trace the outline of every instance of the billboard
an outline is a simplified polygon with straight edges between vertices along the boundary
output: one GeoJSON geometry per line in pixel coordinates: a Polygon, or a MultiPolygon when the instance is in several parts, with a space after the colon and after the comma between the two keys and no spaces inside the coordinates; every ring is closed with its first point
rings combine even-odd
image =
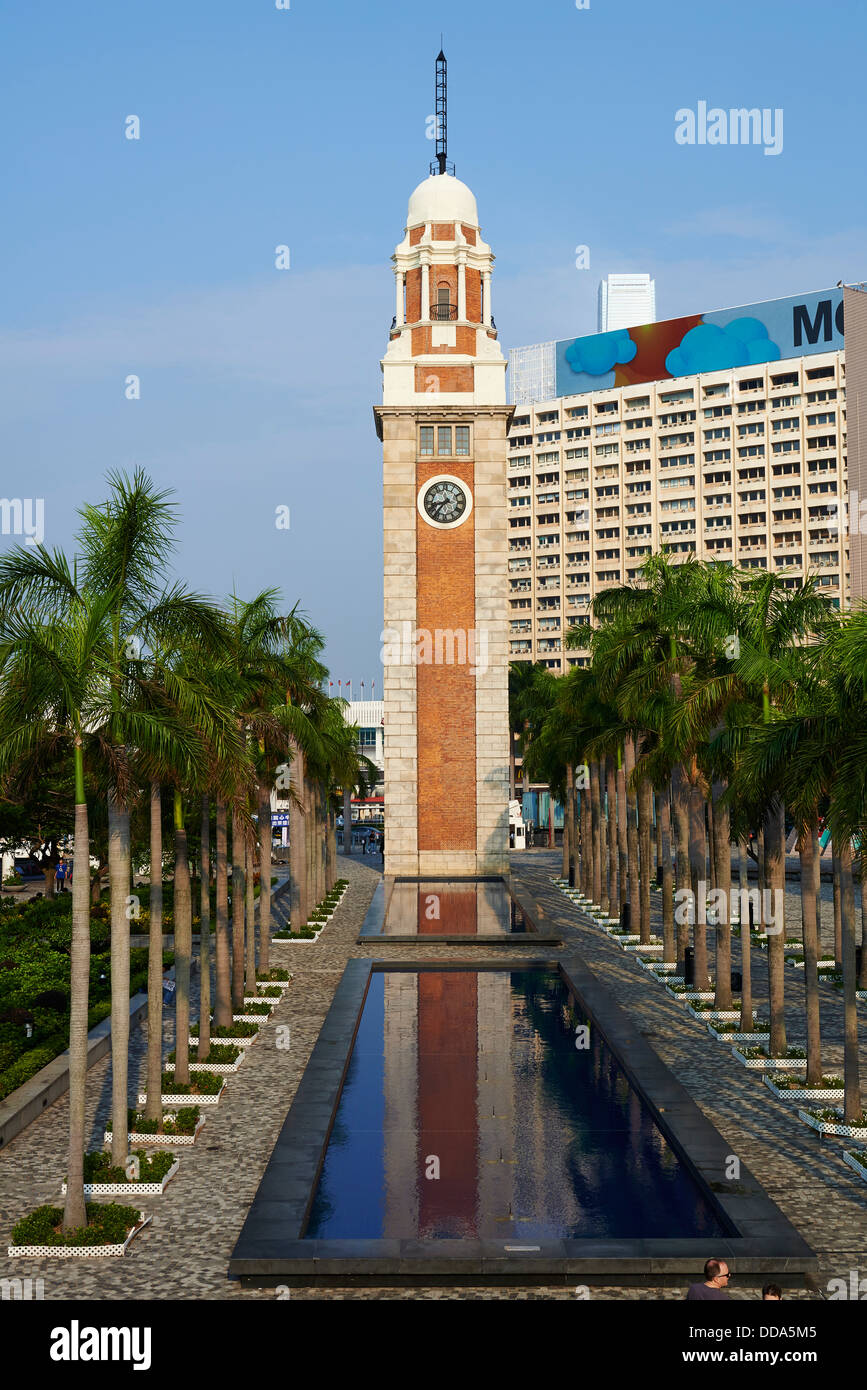
{"type": "Polygon", "coordinates": [[[705,313],[555,342],[556,396],[749,366],[843,348],[843,289],[838,288],[705,313]]]}

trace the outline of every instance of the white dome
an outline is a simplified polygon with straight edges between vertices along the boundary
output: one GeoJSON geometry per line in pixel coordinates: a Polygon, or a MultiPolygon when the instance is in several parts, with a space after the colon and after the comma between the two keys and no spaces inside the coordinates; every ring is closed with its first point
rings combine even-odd
{"type": "Polygon", "coordinates": [[[478,228],[479,224],[476,200],[468,186],[452,175],[446,173],[428,176],[410,195],[406,226],[411,227],[423,223],[457,221],[478,228]]]}

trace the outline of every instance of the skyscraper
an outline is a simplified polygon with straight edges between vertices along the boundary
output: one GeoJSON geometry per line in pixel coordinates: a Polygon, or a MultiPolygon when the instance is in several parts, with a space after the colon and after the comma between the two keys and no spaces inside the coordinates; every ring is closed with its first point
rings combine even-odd
{"type": "Polygon", "coordinates": [[[654,322],[656,318],[655,293],[655,281],[646,273],[612,273],[600,282],[598,296],[598,331],[602,332],[654,322]]]}

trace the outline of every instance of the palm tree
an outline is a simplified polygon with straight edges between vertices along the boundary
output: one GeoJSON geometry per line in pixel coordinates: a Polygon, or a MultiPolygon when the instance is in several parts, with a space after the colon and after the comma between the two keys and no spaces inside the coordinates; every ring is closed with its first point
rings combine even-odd
{"type": "MultiPolygon", "coordinates": [[[[81,586],[62,553],[21,547],[0,558],[0,778],[6,781],[50,760],[68,756],[73,769],[75,794],[74,849],[76,871],[73,876],[70,963],[69,1080],[69,1138],[63,1226],[66,1231],[86,1224],[83,1170],[85,1139],[88,1008],[90,956],[89,822],[84,757],[99,741],[93,731],[105,724],[110,669],[110,616],[114,596],[111,592],[95,593],[81,586]]],[[[124,1141],[128,1121],[123,1113],[124,1141]]]]}

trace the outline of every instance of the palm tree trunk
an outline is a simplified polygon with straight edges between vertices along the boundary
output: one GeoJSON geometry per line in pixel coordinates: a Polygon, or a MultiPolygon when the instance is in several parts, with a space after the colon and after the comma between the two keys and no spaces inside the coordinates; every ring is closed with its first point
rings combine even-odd
{"type": "Polygon", "coordinates": [[[623,919],[623,910],[629,896],[628,873],[628,847],[625,767],[623,747],[619,747],[617,752],[616,795],[617,808],[616,813],[617,824],[619,911],[621,922],[623,919]]]}
{"type": "Polygon", "coordinates": [[[336,814],[336,810],[330,797],[327,804],[327,834],[326,857],[326,892],[330,892],[336,882],[337,874],[336,814]]]}
{"type": "Polygon", "coordinates": [[[841,869],[836,843],[832,838],[832,875],[833,897],[834,935],[834,954],[836,967],[838,972],[842,970],[842,919],[841,896],[841,869]]]}
{"type": "Polygon", "coordinates": [[[118,796],[114,788],[108,792],[108,839],[111,928],[111,1045],[112,1067],[112,1161],[115,1166],[124,1168],[128,1156],[127,1123],[129,1081],[130,929],[127,900],[130,894],[131,880],[129,807],[118,796]]]}
{"type": "Polygon", "coordinates": [[[590,792],[589,787],[583,787],[580,796],[581,856],[581,890],[585,897],[590,899],[592,892],[592,866],[590,792]]]}
{"type": "Polygon", "coordinates": [[[690,843],[689,802],[690,791],[684,770],[678,765],[673,776],[673,806],[676,842],[675,847],[676,886],[680,903],[675,915],[677,930],[677,975],[685,975],[686,952],[690,938],[690,926],[694,920],[695,915],[691,884],[689,848],[690,843]],[[686,898],[680,896],[686,894],[686,898]]]}
{"type": "Polygon", "coordinates": [[[715,1010],[730,1011],[732,1007],[731,974],[732,952],[731,925],[731,867],[730,814],[728,806],[720,800],[726,787],[716,780],[712,785],[712,838],[715,886],[717,893],[724,894],[722,911],[718,911],[715,933],[716,946],[715,959],[715,1010]]]}
{"type": "Polygon", "coordinates": [[[748,855],[745,838],[738,841],[739,859],[738,864],[740,913],[742,990],[741,995],[741,1014],[739,1031],[748,1033],[753,1031],[753,1016],[751,970],[751,948],[752,944],[748,903],[748,855]]]}
{"type": "Polygon", "coordinates": [[[565,797],[562,851],[561,875],[568,883],[569,879],[571,856],[570,829],[568,809],[570,796],[574,778],[572,766],[567,760],[565,772],[565,782],[566,790],[565,797]]]}
{"type": "Polygon", "coordinates": [[[858,990],[867,990],[867,844],[862,844],[860,860],[861,872],[860,892],[861,896],[861,943],[860,966],[858,974],[858,990]]]}
{"type": "Polygon", "coordinates": [[[215,1027],[226,1028],[232,1025],[231,972],[228,914],[227,810],[224,802],[218,801],[216,806],[215,833],[216,862],[215,867],[216,925],[215,938],[215,998],[214,1021],[215,1027]]]}
{"type": "Polygon", "coordinates": [[[191,891],[187,840],[181,791],[174,788],[174,831],[175,853],[174,890],[174,946],[176,985],[176,1039],[175,1081],[183,1085],[189,1084],[190,984],[192,941],[191,891]]]}
{"type": "Polygon", "coordinates": [[[675,963],[677,954],[674,926],[673,888],[673,870],[671,850],[671,809],[669,793],[666,787],[658,798],[658,828],[661,846],[662,864],[662,895],[663,963],[675,963]]]}
{"type": "Polygon", "coordinates": [[[232,816],[232,889],[231,894],[232,916],[232,1014],[243,1012],[245,962],[245,879],[246,841],[240,811],[237,807],[233,807],[232,816]]]}
{"type": "Polygon", "coordinates": [[[210,810],[208,797],[203,795],[201,801],[201,871],[200,894],[200,988],[198,1061],[206,1061],[210,1048],[211,975],[210,924],[210,810]]]}
{"type": "Polygon", "coordinates": [[[654,799],[654,807],[655,823],[656,881],[657,885],[661,887],[662,881],[662,846],[660,822],[661,814],[661,803],[664,793],[655,790],[654,799]]]}
{"type": "Polygon", "coordinates": [[[850,839],[847,835],[839,844],[841,913],[842,921],[842,948],[844,1027],[844,1123],[853,1126],[861,1123],[862,1112],[859,1061],[857,1005],[856,1007],[856,937],[854,887],[852,873],[853,852],[850,839]]]}
{"type": "Polygon", "coordinates": [[[292,744],[294,752],[291,764],[290,827],[290,921],[292,932],[297,932],[306,922],[306,836],[304,796],[303,754],[296,744],[292,744]]]}
{"type": "Polygon", "coordinates": [[[148,1016],[145,1119],[161,1120],[162,1111],[160,1098],[162,1066],[163,1028],[163,1005],[162,996],[163,966],[162,962],[163,942],[162,930],[163,898],[162,808],[160,784],[155,781],[150,783],[150,897],[148,957],[148,1016]]]}
{"type": "Polygon", "coordinates": [[[817,963],[819,952],[818,915],[817,911],[820,868],[817,839],[818,818],[814,815],[801,829],[798,845],[800,861],[802,928],[804,951],[804,979],[807,1046],[807,1069],[806,1086],[820,1086],[822,1075],[820,1009],[817,963]]]}
{"type": "Polygon", "coordinates": [[[595,759],[590,766],[592,865],[592,901],[601,907],[602,901],[602,863],[600,829],[601,814],[599,764],[595,759]]]}
{"type": "Polygon", "coordinates": [[[260,875],[259,915],[259,971],[266,975],[270,968],[270,941],[272,926],[271,897],[272,857],[272,833],[270,791],[266,784],[259,783],[258,814],[260,875]]]}
{"type": "Polygon", "coordinates": [[[694,934],[694,990],[707,991],[709,982],[706,919],[707,873],[707,854],[705,824],[704,801],[700,788],[694,784],[690,786],[689,807],[690,836],[689,843],[691,884],[695,907],[694,934]]]}
{"type": "Polygon", "coordinates": [[[640,924],[639,928],[640,942],[648,944],[651,936],[651,914],[650,903],[651,883],[655,870],[655,858],[652,853],[652,812],[653,792],[651,782],[646,778],[639,784],[638,795],[640,871],[639,888],[640,924]]]}
{"type": "Polygon", "coordinates": [[[609,892],[609,916],[617,916],[619,912],[618,857],[617,832],[616,771],[614,758],[609,755],[605,760],[607,807],[607,836],[609,892]]]}
{"type": "Polygon", "coordinates": [[[770,1022],[770,1056],[783,1057],[787,1047],[784,1009],[785,935],[785,816],[783,804],[776,798],[765,815],[764,833],[764,861],[765,875],[775,918],[767,939],[770,1022]]]}
{"type": "Polygon", "coordinates": [[[578,807],[579,797],[574,770],[570,764],[571,778],[571,786],[568,798],[568,813],[570,825],[570,858],[569,881],[571,886],[580,885],[579,860],[580,835],[578,817],[578,807]]]}
{"type": "Polygon", "coordinates": [[[343,851],[344,855],[352,855],[352,787],[344,787],[343,792],[343,820],[344,840],[343,851]]]}
{"type": "Polygon", "coordinates": [[[510,801],[516,800],[516,770],[515,747],[515,732],[510,728],[509,735],[509,775],[510,801]]]}
{"type": "Polygon", "coordinates": [[[626,813],[628,876],[628,885],[627,902],[629,910],[630,931],[634,930],[635,919],[639,914],[639,856],[636,794],[630,784],[635,765],[635,744],[630,736],[625,742],[624,768],[626,784],[626,813]]]}
{"type": "Polygon", "coordinates": [[[255,914],[255,882],[254,843],[252,833],[246,835],[246,856],[245,899],[246,921],[246,945],[245,994],[255,995],[256,973],[256,937],[255,914]]]}
{"type": "Polygon", "coordinates": [[[74,867],[72,893],[72,929],[70,951],[69,1092],[69,1142],[67,1158],[67,1191],[64,1205],[63,1230],[69,1230],[87,1225],[83,1178],[86,1117],[87,1042],[90,964],[90,900],[88,811],[84,788],[83,752],[79,741],[74,749],[75,795],[74,838],[74,867]]]}

